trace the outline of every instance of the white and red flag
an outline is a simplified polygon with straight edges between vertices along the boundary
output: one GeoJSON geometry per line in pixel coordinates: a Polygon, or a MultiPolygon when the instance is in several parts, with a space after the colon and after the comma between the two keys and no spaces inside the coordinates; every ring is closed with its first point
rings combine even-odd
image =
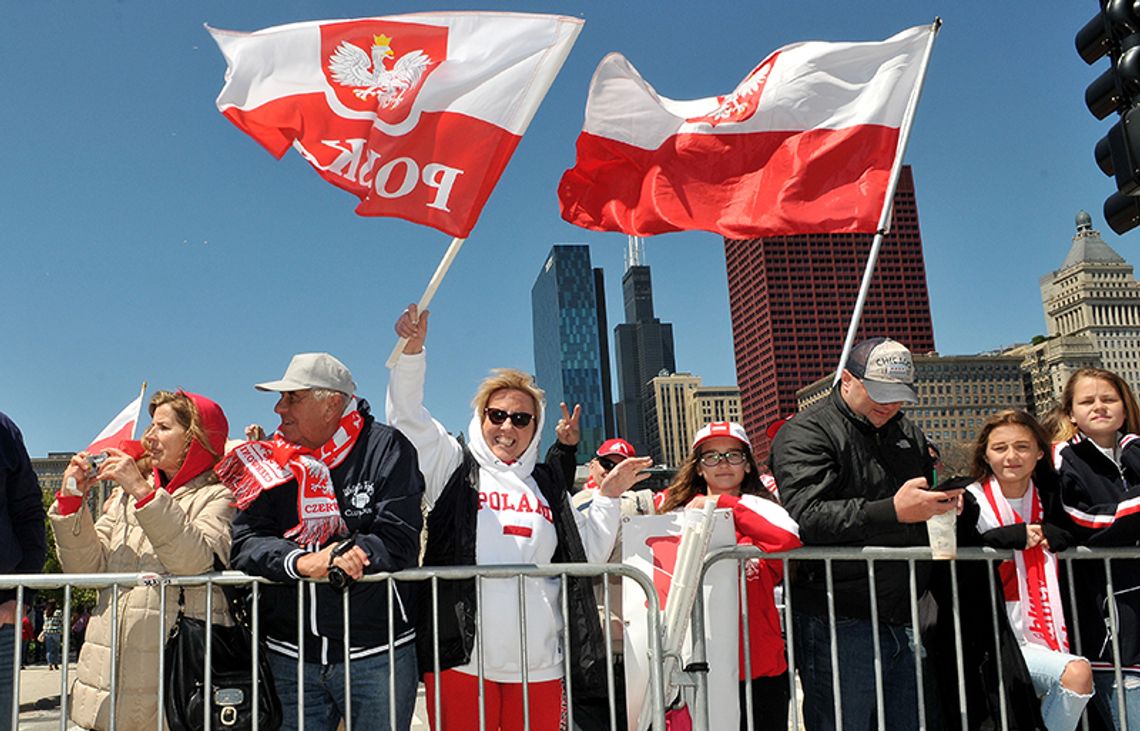
{"type": "Polygon", "coordinates": [[[141,411],[145,389],[145,385],[137,397],[120,411],[83,451],[93,454],[104,451],[109,448],[121,448],[120,443],[133,439],[141,411]]]}
{"type": "Polygon", "coordinates": [[[882,42],[804,42],[783,47],[767,57],[728,95],[681,102],[660,96],[621,54],[608,54],[599,65],[590,86],[583,131],[578,138],[576,165],[564,173],[558,191],[563,219],[585,228],[644,236],[680,230],[708,230],[733,239],[806,233],[874,232],[878,226],[893,163],[900,152],[900,130],[921,76],[922,60],[932,33],[930,25],[908,29],[882,42]]]}
{"type": "Polygon", "coordinates": [[[228,63],[224,86],[216,102],[220,112],[279,159],[292,146],[327,180],[361,198],[356,213],[367,216],[394,216],[433,227],[456,237],[466,237],[582,28],[581,19],[539,14],[473,12],[413,14],[349,20],[304,22],[243,33],[208,28],[228,63]]]}

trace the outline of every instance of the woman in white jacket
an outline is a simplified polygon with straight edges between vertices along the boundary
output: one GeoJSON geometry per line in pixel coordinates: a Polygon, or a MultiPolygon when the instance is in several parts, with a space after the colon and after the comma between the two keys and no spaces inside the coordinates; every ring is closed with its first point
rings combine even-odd
{"type": "MultiPolygon", "coordinates": [[[[425,500],[430,511],[424,565],[543,564],[580,561],[604,562],[612,549],[620,518],[619,495],[646,475],[636,474],[651,462],[646,458],[626,460],[609,474],[587,513],[572,510],[568,500],[578,439],[579,406],[571,414],[565,404],[547,464],[537,464],[544,396],[529,375],[513,369],[496,370],[481,384],[475,396],[467,446],[449,434],[422,406],[428,312],[418,317],[414,305],[397,320],[397,334],[410,339],[390,375],[387,406],[388,421],[407,436],[416,447],[425,483],[425,500]]],[[[475,582],[440,582],[438,636],[431,618],[431,592],[424,592],[417,636],[432,728],[479,729],[479,673],[484,677],[483,692],[487,729],[520,729],[524,727],[523,680],[525,676],[530,729],[553,730],[561,727],[564,711],[564,651],[571,651],[571,692],[596,693],[605,673],[601,628],[588,577],[567,578],[569,618],[562,617],[561,578],[527,578],[523,590],[525,619],[520,610],[520,585],[516,579],[481,580],[481,617],[476,617],[475,582]],[[564,621],[570,622],[571,648],[563,647],[564,621]],[[437,685],[441,718],[435,718],[437,685]],[[437,651],[440,658],[440,673],[434,672],[437,651]]]]}

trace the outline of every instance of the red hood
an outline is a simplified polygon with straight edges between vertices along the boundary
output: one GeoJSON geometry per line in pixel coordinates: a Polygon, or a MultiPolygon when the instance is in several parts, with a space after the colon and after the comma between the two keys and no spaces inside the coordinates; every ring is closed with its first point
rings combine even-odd
{"type": "Polygon", "coordinates": [[[156,469],[154,473],[156,483],[171,492],[213,467],[224,453],[224,448],[228,433],[228,421],[221,407],[215,402],[203,396],[191,392],[179,391],[192,401],[198,413],[200,422],[205,433],[207,440],[217,456],[211,455],[200,443],[197,439],[192,439],[185,458],[178,472],[167,482],[163,482],[161,473],[156,469]]]}

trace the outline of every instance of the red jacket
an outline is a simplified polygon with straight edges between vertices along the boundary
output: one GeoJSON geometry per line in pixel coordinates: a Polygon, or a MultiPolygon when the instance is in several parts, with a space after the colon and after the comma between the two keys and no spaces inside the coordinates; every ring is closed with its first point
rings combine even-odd
{"type": "MultiPolygon", "coordinates": [[[[781,560],[750,560],[744,563],[749,617],[749,641],[752,678],[777,676],[787,671],[786,650],[777,609],[774,602],[773,591],[783,578],[783,565],[781,560]]],[[[753,545],[766,552],[785,552],[801,546],[797,525],[784,508],[774,500],[754,495],[733,496],[722,494],[718,500],[718,507],[732,509],[738,545],[753,545]]],[[[743,611],[740,629],[740,664],[739,677],[745,678],[743,611]]],[[[658,508],[663,504],[666,492],[661,492],[655,501],[658,508]]]]}

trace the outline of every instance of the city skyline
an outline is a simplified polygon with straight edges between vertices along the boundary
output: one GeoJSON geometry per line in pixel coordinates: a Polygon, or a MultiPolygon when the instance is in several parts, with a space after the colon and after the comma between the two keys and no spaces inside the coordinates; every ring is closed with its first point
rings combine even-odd
{"type": "MultiPolygon", "coordinates": [[[[22,4],[9,14],[8,137],[0,195],[5,256],[0,270],[8,311],[0,370],[0,408],[14,418],[34,455],[81,447],[131,398],[145,379],[152,389],[186,387],[222,402],[236,437],[250,421],[276,427],[272,396],[255,392],[251,384],[279,377],[293,352],[328,350],[352,367],[361,394],[382,415],[386,359],[394,344],[392,324],[405,305],[418,299],[446,246],[446,236],[397,220],[354,217],[355,199],[319,179],[293,152],[276,162],[214,109],[226,65],[202,25],[245,31],[296,21],[421,10],[422,3],[394,0],[382,8],[358,2],[238,4],[209,0],[195,4],[94,3],[74,5],[22,4]],[[43,52],[46,28],[66,28],[89,38],[79,64],[70,50],[43,52]]],[[[1075,54],[1073,36],[1097,10],[1097,3],[1044,2],[1028,14],[1013,4],[880,1],[856,6],[815,1],[785,6],[713,2],[656,12],[650,3],[537,2],[494,2],[495,9],[563,13],[586,19],[584,30],[433,303],[427,407],[451,429],[466,428],[474,386],[493,366],[533,367],[527,290],[551,244],[586,243],[594,265],[610,272],[606,295],[609,313],[619,312],[624,236],[579,230],[559,220],[554,190],[560,173],[572,165],[590,76],[605,53],[620,50],[662,94],[681,100],[728,93],[757,63],[779,46],[803,40],[881,40],[906,27],[943,20],[905,160],[916,172],[936,344],[948,354],[995,349],[1045,332],[1036,279],[1064,258],[1074,214],[1086,208],[1109,245],[1133,262],[1132,241],[1107,232],[1099,206],[1115,185],[1096,168],[1091,150],[1109,128],[1084,109],[1083,92],[1107,63],[1090,68],[1075,54]]],[[[657,316],[675,327],[677,367],[717,384],[736,383],[721,239],[696,232],[655,237],[646,242],[647,263],[653,267],[657,316]]],[[[487,4],[456,0],[452,8],[486,8],[487,4]]]]}

